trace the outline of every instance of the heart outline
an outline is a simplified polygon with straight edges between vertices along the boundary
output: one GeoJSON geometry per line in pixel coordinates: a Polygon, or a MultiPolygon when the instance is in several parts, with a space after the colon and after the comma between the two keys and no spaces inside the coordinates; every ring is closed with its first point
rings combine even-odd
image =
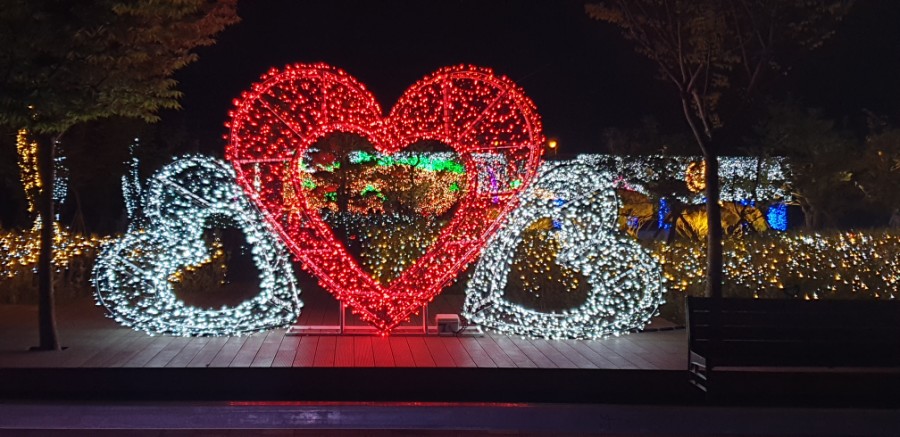
{"type": "Polygon", "coordinates": [[[508,78],[495,76],[489,69],[463,65],[443,68],[413,84],[400,98],[386,117],[374,97],[361,83],[342,70],[323,64],[296,64],[281,71],[272,69],[235,103],[236,109],[231,112],[226,159],[233,164],[239,182],[305,268],[317,276],[322,285],[363,319],[385,333],[409,318],[422,305],[430,301],[473,260],[504,218],[517,204],[518,196],[536,174],[544,142],[540,120],[533,102],[508,78]],[[298,163],[315,141],[333,132],[355,133],[369,140],[380,153],[393,154],[420,140],[437,140],[453,148],[466,166],[467,189],[451,222],[444,227],[434,244],[398,277],[385,286],[370,277],[334,235],[319,213],[308,207],[303,194],[298,163]]]}

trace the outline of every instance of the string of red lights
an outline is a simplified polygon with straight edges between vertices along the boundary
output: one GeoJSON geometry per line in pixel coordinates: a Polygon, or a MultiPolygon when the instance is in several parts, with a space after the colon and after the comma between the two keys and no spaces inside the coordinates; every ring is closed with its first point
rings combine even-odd
{"type": "Polygon", "coordinates": [[[532,101],[512,81],[485,68],[464,65],[443,68],[415,83],[403,94],[386,118],[373,95],[358,81],[340,69],[323,64],[295,64],[282,70],[272,69],[237,100],[230,117],[226,158],[234,165],[238,181],[279,233],[305,269],[316,275],[322,285],[363,319],[386,334],[431,300],[475,258],[506,215],[517,205],[519,194],[533,178],[540,162],[544,140],[539,116],[532,101]],[[337,132],[361,135],[382,154],[393,154],[418,141],[440,141],[454,150],[466,168],[466,190],[453,217],[427,252],[386,286],[368,275],[311,204],[301,183],[304,170],[303,161],[316,141],[337,132]]]}

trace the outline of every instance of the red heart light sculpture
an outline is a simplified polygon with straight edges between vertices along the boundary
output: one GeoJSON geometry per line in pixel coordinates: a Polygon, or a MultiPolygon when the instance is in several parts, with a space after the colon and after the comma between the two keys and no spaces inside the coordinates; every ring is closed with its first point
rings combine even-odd
{"type": "Polygon", "coordinates": [[[436,296],[477,255],[508,212],[516,206],[519,193],[537,172],[544,141],[539,117],[532,101],[508,78],[495,76],[491,70],[469,66],[446,67],[418,81],[403,94],[386,118],[374,97],[362,84],[342,70],[322,64],[296,64],[281,71],[273,69],[235,102],[236,109],[231,112],[230,135],[226,156],[236,170],[238,180],[305,267],[319,278],[322,285],[363,319],[386,333],[436,296]],[[421,140],[437,140],[453,148],[466,168],[466,189],[454,216],[423,255],[386,286],[369,276],[321,218],[319,211],[309,206],[300,182],[301,162],[311,145],[328,134],[340,132],[356,134],[367,138],[381,154],[391,154],[421,140]]]}

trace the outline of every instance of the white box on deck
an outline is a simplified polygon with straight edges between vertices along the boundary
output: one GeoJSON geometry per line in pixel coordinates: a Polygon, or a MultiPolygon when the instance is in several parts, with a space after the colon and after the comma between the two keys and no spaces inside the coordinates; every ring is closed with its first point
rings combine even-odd
{"type": "Polygon", "coordinates": [[[438,335],[455,335],[460,331],[461,325],[460,315],[456,314],[437,314],[435,317],[438,335]]]}

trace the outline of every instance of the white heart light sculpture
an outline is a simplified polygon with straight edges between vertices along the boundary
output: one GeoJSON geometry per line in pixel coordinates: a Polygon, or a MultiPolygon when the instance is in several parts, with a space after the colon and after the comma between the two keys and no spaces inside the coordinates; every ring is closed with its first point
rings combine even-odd
{"type": "Polygon", "coordinates": [[[187,156],[179,159],[160,170],[150,179],[144,202],[145,220],[121,237],[104,246],[94,268],[95,297],[119,323],[153,334],[167,334],[184,336],[244,334],[288,325],[296,321],[302,307],[287,250],[259,211],[252,205],[236,182],[233,169],[222,161],[202,156],[187,156]],[[174,294],[170,277],[188,266],[200,264],[211,255],[202,235],[212,217],[228,217],[244,232],[255,264],[260,273],[260,294],[235,306],[210,309],[188,306],[174,294]]]}
{"type": "Polygon", "coordinates": [[[612,176],[578,160],[564,162],[544,163],[534,183],[526,190],[520,206],[507,219],[502,229],[488,241],[468,286],[463,315],[471,321],[504,333],[557,339],[568,338],[599,338],[644,328],[663,300],[663,277],[659,263],[632,238],[618,233],[615,226],[618,205],[612,176]],[[535,222],[546,218],[552,219],[555,225],[551,232],[562,248],[556,258],[557,264],[579,272],[586,277],[591,289],[585,302],[579,306],[560,312],[540,312],[511,302],[503,296],[516,249],[522,241],[524,231],[535,222]]]}

